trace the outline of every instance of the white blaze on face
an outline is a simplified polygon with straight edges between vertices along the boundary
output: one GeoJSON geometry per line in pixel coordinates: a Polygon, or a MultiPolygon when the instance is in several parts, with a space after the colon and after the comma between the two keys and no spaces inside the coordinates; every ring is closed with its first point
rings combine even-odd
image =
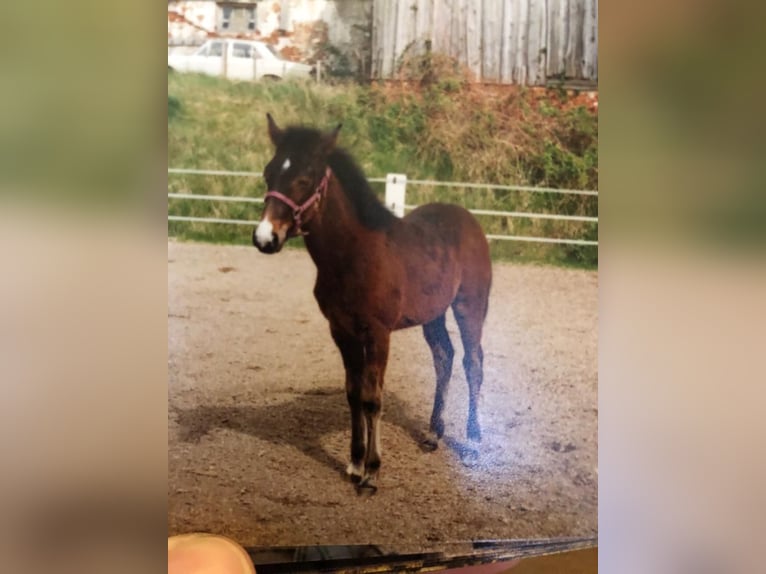
{"type": "Polygon", "coordinates": [[[289,158],[286,158],[282,166],[282,170],[283,172],[290,168],[291,163],[289,158]]]}
{"type": "Polygon", "coordinates": [[[273,226],[271,222],[267,219],[263,219],[258,225],[256,229],[256,239],[261,247],[264,247],[270,243],[271,243],[273,235],[273,226]]]}

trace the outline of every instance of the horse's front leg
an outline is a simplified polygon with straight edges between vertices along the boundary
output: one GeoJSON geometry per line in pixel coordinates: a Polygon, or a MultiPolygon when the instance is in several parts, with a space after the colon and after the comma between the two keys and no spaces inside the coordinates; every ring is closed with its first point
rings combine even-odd
{"type": "Polygon", "coordinates": [[[382,407],[382,390],[389,349],[390,332],[382,326],[372,326],[367,329],[363,337],[364,343],[364,365],[361,390],[362,407],[367,429],[367,451],[365,460],[364,475],[360,485],[376,488],[375,484],[381,464],[380,429],[380,423],[382,407]]]}
{"type": "Polygon", "coordinates": [[[351,417],[351,432],[350,461],[346,469],[347,474],[353,482],[360,482],[364,474],[364,463],[367,441],[367,432],[365,419],[362,409],[362,381],[364,361],[364,349],[360,341],[337,328],[331,327],[332,336],[341,353],[346,373],[346,391],[351,417]]]}

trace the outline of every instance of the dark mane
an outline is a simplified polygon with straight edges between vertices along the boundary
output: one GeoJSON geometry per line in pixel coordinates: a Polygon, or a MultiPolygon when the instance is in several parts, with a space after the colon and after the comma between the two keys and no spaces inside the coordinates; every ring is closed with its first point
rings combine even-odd
{"type": "Polygon", "coordinates": [[[344,150],[336,148],[328,158],[328,164],[339,181],[344,193],[351,203],[358,218],[363,225],[371,229],[378,230],[387,229],[396,218],[379,200],[371,189],[367,180],[361,169],[350,155],[344,150]]]}
{"type": "MultiPolygon", "coordinates": [[[[341,184],[344,193],[352,205],[357,217],[365,227],[375,230],[386,230],[396,218],[378,199],[370,187],[365,175],[348,152],[340,148],[335,148],[328,158],[328,164],[341,184]]],[[[281,143],[288,149],[295,149],[302,150],[315,148],[321,145],[322,133],[317,129],[300,126],[290,126],[285,130],[281,143]]]]}

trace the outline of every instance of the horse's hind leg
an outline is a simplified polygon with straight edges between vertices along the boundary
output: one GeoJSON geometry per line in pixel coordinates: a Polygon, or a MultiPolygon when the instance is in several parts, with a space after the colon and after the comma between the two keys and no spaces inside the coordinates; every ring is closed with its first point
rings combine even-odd
{"type": "Polygon", "coordinates": [[[481,440],[481,430],[478,415],[478,410],[480,391],[483,380],[483,350],[481,344],[483,325],[487,309],[488,289],[477,289],[472,293],[462,288],[452,305],[456,321],[459,327],[464,348],[464,356],[463,363],[469,388],[469,403],[467,429],[467,438],[477,442],[481,440]]]}
{"type": "Polygon", "coordinates": [[[446,315],[442,315],[431,322],[424,325],[423,330],[424,336],[431,350],[436,374],[436,386],[433,409],[429,428],[431,435],[429,441],[435,449],[438,444],[438,439],[442,438],[444,431],[443,411],[450,378],[452,373],[454,354],[454,349],[451,343],[446,327],[446,315]]]}

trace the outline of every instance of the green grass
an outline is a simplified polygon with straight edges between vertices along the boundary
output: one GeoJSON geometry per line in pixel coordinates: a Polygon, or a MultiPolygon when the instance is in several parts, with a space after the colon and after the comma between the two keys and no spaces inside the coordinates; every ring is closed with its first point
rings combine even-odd
{"type": "MultiPolygon", "coordinates": [[[[597,117],[581,108],[563,109],[535,99],[525,89],[509,88],[501,93],[486,93],[451,79],[431,85],[365,86],[356,84],[324,85],[296,82],[236,83],[204,76],[170,73],[168,77],[168,167],[260,172],[273,153],[266,129],[265,114],[270,111],[280,125],[306,124],[328,129],[343,121],[339,144],[350,150],[369,177],[383,177],[390,172],[406,173],[409,178],[542,186],[578,189],[597,189],[597,117]]],[[[419,204],[434,200],[458,203],[470,208],[597,215],[598,207],[596,197],[452,188],[439,188],[408,185],[407,204],[419,204]]],[[[597,248],[493,240],[492,249],[495,258],[596,268],[597,248]]],[[[486,233],[597,239],[597,224],[479,216],[486,233]]],[[[265,191],[262,179],[169,174],[169,191],[210,195],[261,196],[265,191]]],[[[249,226],[169,222],[168,235],[189,240],[249,244],[252,230],[249,226]]],[[[170,199],[169,210],[171,214],[257,220],[261,205],[170,199]]],[[[372,184],[382,199],[384,184],[372,184]]]]}

